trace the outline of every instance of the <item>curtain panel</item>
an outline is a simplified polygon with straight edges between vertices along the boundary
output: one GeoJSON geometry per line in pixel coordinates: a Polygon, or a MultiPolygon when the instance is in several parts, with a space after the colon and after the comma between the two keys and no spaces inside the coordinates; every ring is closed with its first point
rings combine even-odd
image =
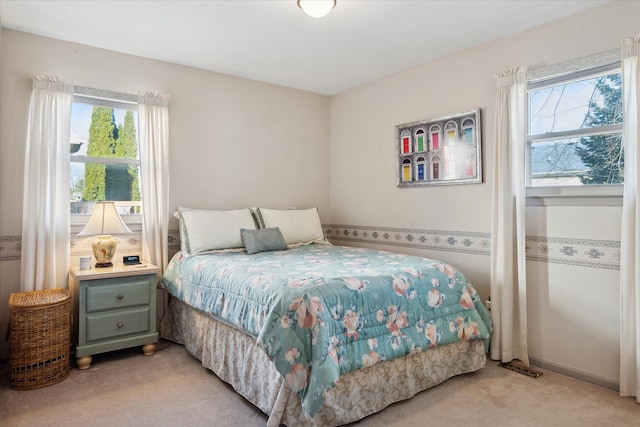
{"type": "Polygon", "coordinates": [[[169,208],[168,191],[169,187],[168,148],[169,139],[168,96],[164,95],[147,93],[139,93],[138,98],[139,121],[140,167],[141,196],[143,203],[143,257],[164,270],[168,262],[168,228],[169,208]]]}
{"type": "Polygon", "coordinates": [[[25,156],[21,258],[21,291],[32,291],[66,286],[70,260],[69,177],[69,157],[70,121],[73,98],[73,85],[62,81],[55,77],[38,75],[34,78],[29,107],[27,136],[25,156]]]}
{"type": "Polygon", "coordinates": [[[640,207],[638,199],[638,192],[640,188],[640,149],[640,133],[639,129],[640,115],[640,33],[634,37],[623,40],[622,55],[622,82],[624,119],[623,136],[625,156],[623,206],[621,232],[621,256],[620,265],[621,287],[620,350],[620,396],[634,396],[640,404],[640,207]]]}
{"type": "MultiPolygon", "coordinates": [[[[168,95],[145,92],[138,92],[138,99],[139,141],[140,155],[140,183],[143,208],[142,239],[142,256],[160,268],[163,273],[168,263],[168,231],[169,209],[169,173],[168,158],[169,136],[168,95]]],[[[158,291],[157,308],[158,317],[161,319],[168,304],[168,298],[165,292],[158,291]]]]}
{"type": "Polygon", "coordinates": [[[494,326],[490,349],[490,358],[504,362],[519,359],[528,366],[526,286],[525,253],[525,155],[526,133],[525,125],[526,91],[526,68],[518,67],[497,74],[496,118],[495,123],[494,174],[493,179],[491,245],[491,285],[492,315],[494,326]]]}

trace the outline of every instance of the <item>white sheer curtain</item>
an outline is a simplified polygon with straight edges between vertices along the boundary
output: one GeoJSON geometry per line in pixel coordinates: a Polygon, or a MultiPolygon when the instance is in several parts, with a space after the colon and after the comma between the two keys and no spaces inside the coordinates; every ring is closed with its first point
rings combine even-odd
{"type": "MultiPolygon", "coordinates": [[[[168,230],[169,208],[169,178],[168,155],[169,138],[168,95],[139,92],[138,97],[138,107],[140,158],[140,183],[143,208],[142,247],[142,257],[161,268],[162,273],[168,264],[168,230]]],[[[159,318],[162,318],[167,302],[165,293],[159,293],[157,308],[159,318]]]]}
{"type": "Polygon", "coordinates": [[[494,329],[491,343],[490,358],[504,362],[518,359],[528,365],[527,334],[525,247],[525,142],[526,70],[523,66],[496,74],[497,84],[493,189],[492,206],[492,217],[491,288],[492,314],[494,329]]]}
{"type": "Polygon", "coordinates": [[[620,371],[620,396],[634,396],[640,404],[640,207],[638,199],[638,192],[640,188],[640,133],[639,129],[640,115],[640,33],[633,38],[623,40],[622,57],[622,79],[624,122],[623,135],[625,156],[623,207],[621,233],[621,255],[620,268],[621,284],[620,371]]]}
{"type": "Polygon", "coordinates": [[[29,291],[66,287],[70,260],[70,235],[69,174],[70,120],[73,97],[73,85],[48,76],[37,76],[33,81],[32,95],[30,100],[25,158],[22,237],[21,252],[21,291],[29,291]]]}

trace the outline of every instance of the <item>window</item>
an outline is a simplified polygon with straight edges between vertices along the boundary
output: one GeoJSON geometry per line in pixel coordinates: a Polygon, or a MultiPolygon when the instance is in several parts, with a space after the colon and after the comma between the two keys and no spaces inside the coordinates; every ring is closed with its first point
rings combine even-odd
{"type": "Polygon", "coordinates": [[[98,91],[86,88],[80,88],[74,97],[71,116],[70,164],[70,209],[72,224],[78,224],[86,221],[97,201],[115,201],[118,211],[127,222],[139,222],[141,210],[139,182],[139,163],[137,133],[137,105],[133,96],[128,99],[123,100],[127,95],[98,91]]]}
{"type": "Polygon", "coordinates": [[[623,181],[624,161],[622,138],[623,119],[620,60],[558,76],[528,82],[528,127],[526,160],[528,195],[620,195],[623,181]]]}

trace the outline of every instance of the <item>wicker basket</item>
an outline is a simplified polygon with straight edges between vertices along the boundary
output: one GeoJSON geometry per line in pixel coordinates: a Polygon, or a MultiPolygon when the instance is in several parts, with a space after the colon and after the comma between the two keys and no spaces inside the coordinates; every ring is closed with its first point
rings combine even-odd
{"type": "Polygon", "coordinates": [[[40,291],[13,293],[9,297],[10,315],[10,386],[15,389],[26,390],[40,388],[60,382],[68,376],[70,364],[69,356],[70,346],[71,311],[71,300],[69,291],[65,289],[48,289],[40,291]]]}

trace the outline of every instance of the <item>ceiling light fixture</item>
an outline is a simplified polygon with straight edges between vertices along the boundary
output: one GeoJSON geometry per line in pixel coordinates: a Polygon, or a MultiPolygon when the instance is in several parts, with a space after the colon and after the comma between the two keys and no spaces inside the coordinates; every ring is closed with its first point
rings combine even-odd
{"type": "Polygon", "coordinates": [[[303,11],[309,16],[315,18],[321,18],[327,15],[336,5],[336,0],[297,0],[297,4],[299,8],[303,11]]]}

